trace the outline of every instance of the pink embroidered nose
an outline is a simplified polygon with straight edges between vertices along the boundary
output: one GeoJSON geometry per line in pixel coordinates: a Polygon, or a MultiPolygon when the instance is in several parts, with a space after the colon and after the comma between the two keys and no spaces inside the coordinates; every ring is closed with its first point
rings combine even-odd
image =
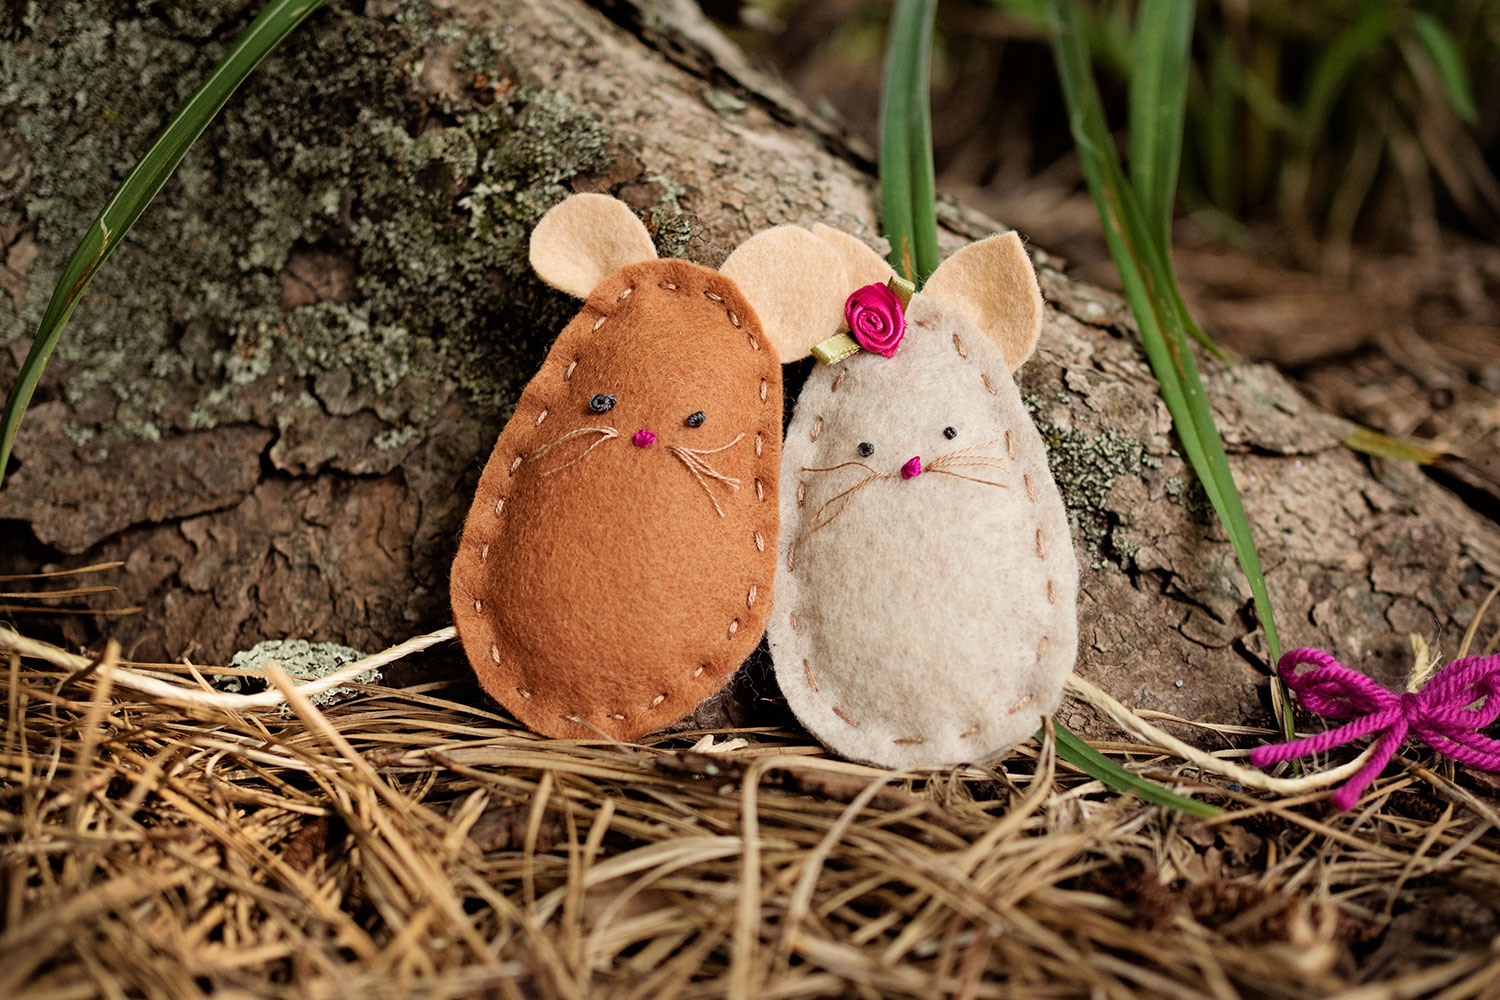
{"type": "Polygon", "coordinates": [[[902,478],[908,480],[922,474],[922,468],[920,456],[914,456],[900,468],[902,478]]]}
{"type": "Polygon", "coordinates": [[[638,447],[645,448],[654,444],[657,439],[656,435],[648,430],[644,429],[640,429],[633,435],[632,440],[633,444],[638,447]]]}

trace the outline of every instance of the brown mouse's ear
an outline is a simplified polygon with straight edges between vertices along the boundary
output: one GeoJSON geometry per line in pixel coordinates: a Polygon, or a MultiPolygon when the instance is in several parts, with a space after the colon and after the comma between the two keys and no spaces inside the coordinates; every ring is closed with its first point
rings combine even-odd
{"type": "Polygon", "coordinates": [[[594,287],[607,276],[628,265],[655,259],[657,255],[649,233],[630,208],[617,199],[602,194],[577,194],[566,199],[548,211],[533,230],[530,242],[530,262],[539,277],[548,284],[575,297],[586,299],[594,287]]]}
{"type": "Polygon", "coordinates": [[[798,226],[778,226],[751,237],[731,254],[719,271],[733,280],[754,309],[767,338],[774,344],[783,365],[807,356],[815,346],[834,334],[843,318],[843,305],[850,289],[839,256],[828,244],[798,226]]]}
{"type": "Polygon", "coordinates": [[[921,294],[959,309],[1000,347],[1011,372],[1017,370],[1032,354],[1039,336],[1043,312],[1043,302],[1034,271],[1018,235],[1011,232],[990,237],[960,249],[941,264],[921,289],[921,294]]]}
{"type": "Polygon", "coordinates": [[[812,233],[821,240],[829,245],[840,258],[845,270],[845,277],[850,291],[875,283],[883,284],[896,274],[886,260],[857,237],[817,222],[811,228],[812,233]]]}

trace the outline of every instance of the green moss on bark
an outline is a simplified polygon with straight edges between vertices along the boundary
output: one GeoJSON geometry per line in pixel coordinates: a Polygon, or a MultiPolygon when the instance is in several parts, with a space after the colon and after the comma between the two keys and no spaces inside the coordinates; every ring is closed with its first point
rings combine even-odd
{"type": "Polygon", "coordinates": [[[1075,536],[1085,544],[1090,562],[1096,569],[1106,565],[1106,555],[1117,554],[1129,557],[1138,546],[1116,537],[1116,529],[1129,525],[1128,516],[1109,506],[1109,495],[1119,477],[1139,477],[1144,467],[1160,467],[1160,460],[1148,454],[1142,442],[1132,435],[1111,428],[1090,433],[1076,427],[1062,427],[1042,416],[1044,401],[1033,394],[1024,398],[1047,448],[1049,465],[1075,529],[1075,536]]]}
{"type": "MultiPolygon", "coordinates": [[[[504,88],[478,87],[456,98],[425,91],[418,82],[429,59],[439,58],[444,28],[424,6],[370,18],[331,4],[265,63],[209,129],[95,283],[64,334],[42,390],[63,395],[76,409],[75,434],[146,437],[249,420],[275,425],[278,407],[309,392],[327,413],[341,415],[369,407],[390,427],[373,448],[404,441],[457,386],[480,407],[501,410],[516,394],[570,309],[566,300],[538,285],[525,262],[525,235],[543,211],[566,194],[565,181],[609,162],[609,139],[601,123],[562,94],[522,80],[504,88]],[[340,262],[352,278],[347,292],[288,308],[283,300],[287,268],[301,255],[340,262]]],[[[253,13],[242,2],[83,0],[38,10],[0,42],[0,156],[21,179],[0,202],[0,235],[34,240],[40,250],[20,302],[0,291],[0,342],[28,341],[68,255],[116,184],[253,13]]],[[[480,67],[506,63],[507,37],[498,32],[467,39],[455,76],[471,80],[480,67]]]]}

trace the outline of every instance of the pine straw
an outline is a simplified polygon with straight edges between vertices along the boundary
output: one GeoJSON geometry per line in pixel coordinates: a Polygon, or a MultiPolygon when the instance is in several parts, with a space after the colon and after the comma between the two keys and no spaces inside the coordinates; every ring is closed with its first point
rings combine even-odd
{"type": "Polygon", "coordinates": [[[999,765],[920,779],[830,760],[801,733],[776,730],[673,734],[636,745],[539,739],[484,709],[468,684],[362,689],[356,700],[319,712],[292,691],[296,714],[181,707],[113,684],[114,648],[92,670],[72,671],[11,653],[0,656],[7,710],[0,757],[0,997],[386,997],[948,997],[1495,997],[1500,994],[1500,838],[1495,801],[1478,778],[1406,758],[1351,817],[1328,814],[1321,792],[1279,801],[1212,787],[1184,764],[1133,744],[1098,744],[1103,751],[1228,807],[1220,818],[1202,822],[1116,795],[1059,763],[1049,745],[1025,745],[999,765]]]}

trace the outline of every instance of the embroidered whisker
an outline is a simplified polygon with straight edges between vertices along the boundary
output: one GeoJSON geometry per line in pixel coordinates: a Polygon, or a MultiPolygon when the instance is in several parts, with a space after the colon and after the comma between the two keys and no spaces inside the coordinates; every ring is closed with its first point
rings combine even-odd
{"type": "MultiPolygon", "coordinates": [[[[851,487],[829,499],[816,512],[813,525],[807,533],[808,537],[827,526],[846,510],[856,494],[865,487],[877,480],[889,478],[891,474],[872,470],[870,474],[851,487]],[[824,519],[824,513],[833,504],[838,504],[837,508],[824,519]]],[[[865,463],[845,463],[862,465],[865,463]]],[[[821,470],[804,470],[808,471],[823,471],[821,470]]]]}
{"type": "Polygon", "coordinates": [[[745,437],[745,433],[741,433],[724,445],[710,449],[696,449],[683,447],[679,449],[696,455],[702,455],[713,454],[724,451],[732,447],[739,442],[745,437]]]}
{"type": "MultiPolygon", "coordinates": [[[[949,457],[968,455],[991,446],[1004,443],[1004,438],[997,438],[971,445],[945,453],[946,454],[935,461],[940,461],[949,457]]],[[[999,458],[1001,456],[985,456],[999,458]]]]}
{"type": "Polygon", "coordinates": [[[926,472],[947,475],[977,483],[1004,489],[1009,489],[1007,484],[982,479],[956,472],[943,468],[932,467],[924,470],[926,472]]]}
{"type": "Polygon", "coordinates": [[[723,510],[714,496],[703,474],[692,463],[688,458],[673,448],[672,450],[694,476],[709,498],[715,510],[721,518],[725,516],[723,510]]]}
{"type": "Polygon", "coordinates": [[[719,473],[703,456],[722,452],[733,446],[743,439],[745,435],[741,433],[728,443],[717,448],[709,449],[693,449],[675,445],[668,445],[669,451],[682,462],[693,475],[708,496],[720,518],[725,515],[709,485],[709,479],[725,484],[733,491],[739,488],[742,480],[719,473]]]}
{"type": "Polygon", "coordinates": [[[566,463],[541,474],[547,477],[580,461],[603,442],[618,436],[618,430],[607,426],[592,426],[579,428],[564,434],[555,440],[535,450],[530,457],[534,459],[539,458],[558,446],[572,439],[589,434],[601,435],[583,453],[566,463]]]}
{"type": "Polygon", "coordinates": [[[995,439],[943,454],[932,461],[923,471],[938,473],[998,488],[1009,488],[1006,484],[967,474],[956,470],[991,470],[1002,472],[1009,468],[1008,459],[1002,456],[984,453],[981,449],[1001,443],[1004,439],[995,439]]]}
{"type": "Polygon", "coordinates": [[[810,467],[802,467],[800,471],[807,472],[825,472],[836,471],[843,468],[851,466],[857,466],[865,469],[872,474],[880,474],[879,471],[872,466],[864,462],[850,460],[835,466],[818,468],[810,467]]]}
{"type": "Polygon", "coordinates": [[[936,459],[931,463],[931,467],[944,466],[962,467],[981,466],[1000,468],[1008,468],[1007,460],[991,456],[968,456],[952,459],[945,456],[936,459]]]}

